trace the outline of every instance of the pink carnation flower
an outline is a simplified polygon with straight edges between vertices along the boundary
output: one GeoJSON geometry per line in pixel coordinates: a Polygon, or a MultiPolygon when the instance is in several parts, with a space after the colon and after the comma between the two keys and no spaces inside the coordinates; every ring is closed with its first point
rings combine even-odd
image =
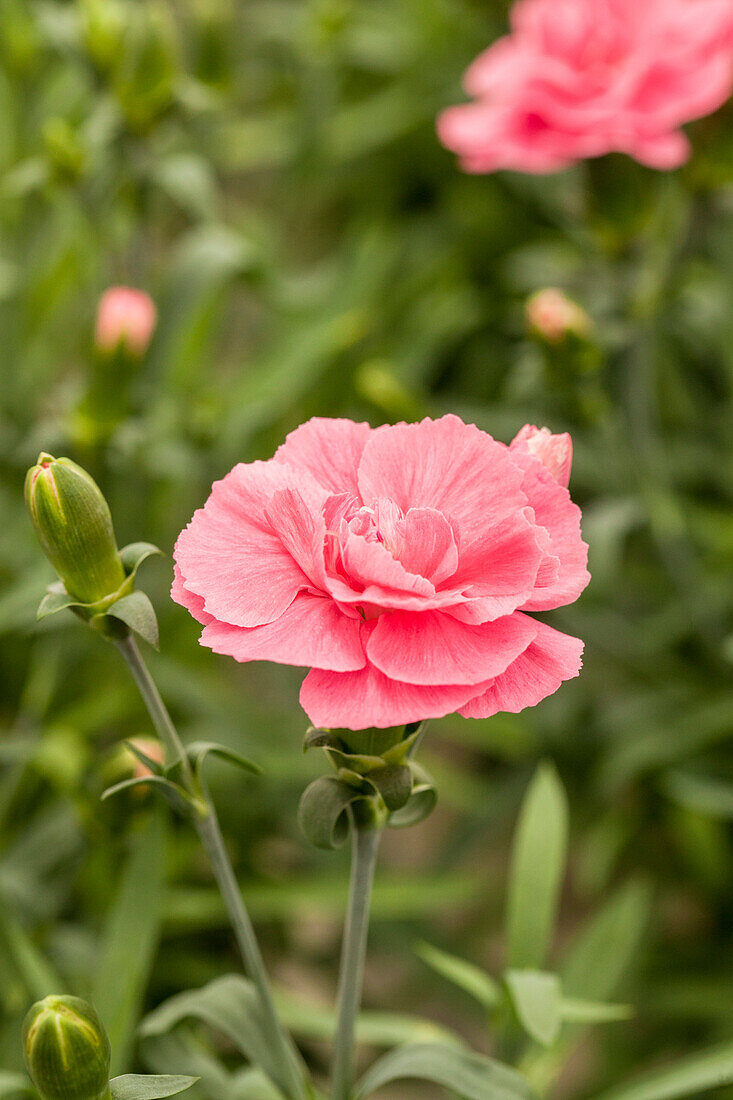
{"type": "Polygon", "coordinates": [[[102,296],[98,307],[95,330],[95,343],[98,350],[109,353],[121,346],[136,356],[144,355],[150,343],[157,322],[157,310],[152,298],[145,291],[123,286],[114,286],[107,289],[102,296]]]}
{"type": "Polygon", "coordinates": [[[371,429],[368,424],[315,418],[292,432],[271,461],[240,464],[214,486],[207,502],[177,539],[172,596],[204,625],[200,643],[240,661],[263,660],[311,667],[301,689],[301,705],[317,727],[361,729],[393,726],[458,711],[469,718],[533,706],[579,672],[583,644],[529,615],[573,602],[588,584],[587,549],[580,535],[580,512],[562,483],[570,460],[567,437],[557,437],[559,452],[542,436],[542,446],[532,445],[538,429],[524,429],[510,448],[451,414],[440,419],[371,429]]]}
{"type": "Polygon", "coordinates": [[[713,112],[727,100],[733,87],[733,5],[730,0],[516,0],[511,15],[512,33],[496,42],[473,62],[465,76],[465,89],[476,102],[446,110],[438,121],[441,142],[460,156],[463,168],[474,173],[503,169],[541,173],[559,170],[575,161],[618,150],[656,169],[675,169],[689,157],[690,147],[680,125],[713,112]]]}

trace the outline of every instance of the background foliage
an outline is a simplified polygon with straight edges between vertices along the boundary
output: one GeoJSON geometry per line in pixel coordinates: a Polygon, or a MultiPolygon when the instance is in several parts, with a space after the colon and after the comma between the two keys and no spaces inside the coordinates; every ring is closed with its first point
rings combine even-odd
{"type": "MultiPolygon", "coordinates": [[[[603,924],[575,960],[576,981],[637,1005],[634,1022],[606,1024],[569,1050],[557,1096],[588,1095],[641,1067],[730,1036],[733,1005],[731,670],[733,656],[730,401],[733,378],[733,149],[730,108],[692,128],[695,156],[682,172],[663,177],[616,157],[550,177],[464,177],[434,138],[434,114],[460,97],[460,71],[505,25],[505,5],[474,0],[76,0],[1,0],[0,13],[0,629],[2,633],[0,775],[0,1066],[19,1067],[18,1025],[28,1001],[54,987],[95,996],[126,1068],[208,1073],[208,1096],[237,1096],[223,1068],[237,1061],[214,1035],[189,1029],[135,1043],[134,1029],[145,1007],[237,967],[221,907],[192,836],[167,821],[143,795],[99,804],[99,791],[126,769],[117,742],[150,727],[116,654],[69,617],[35,625],[35,607],[50,576],[22,508],[22,477],[40,449],[70,455],[91,469],[110,499],[120,543],[147,538],[170,552],[177,532],[233,462],[268,456],[286,432],[313,413],[387,421],[453,410],[506,441],[527,421],[574,433],[574,496],[583,506],[594,581],[577,606],[553,614],[551,622],[587,640],[584,674],[534,711],[477,722],[449,719],[432,724],[423,755],[442,793],[435,817],[412,832],[390,836],[376,893],[367,1007],[422,1014],[492,1049],[480,1010],[424,964],[414,948],[423,939],[497,972],[505,959],[501,926],[511,834],[522,795],[539,759],[552,758],[569,793],[570,864],[551,961],[562,960],[591,916],[616,905],[615,936],[603,924]],[[91,355],[94,309],[101,290],[114,281],[144,286],[160,304],[160,327],[139,372],[111,378],[91,355]],[[527,337],[522,311],[526,295],[547,284],[561,285],[584,305],[596,325],[592,344],[549,349],[527,337]]],[[[264,766],[261,782],[215,771],[213,785],[244,886],[278,980],[316,1070],[325,1057],[315,1006],[331,1004],[346,857],[307,851],[295,824],[297,795],[321,765],[299,753],[306,720],[297,705],[298,670],[239,665],[198,648],[196,623],[167,599],[171,563],[153,560],[141,576],[161,615],[162,652],[150,661],[186,737],[225,740],[264,766]]],[[[368,1037],[379,1046],[399,1025],[377,1018],[368,1037]]]]}

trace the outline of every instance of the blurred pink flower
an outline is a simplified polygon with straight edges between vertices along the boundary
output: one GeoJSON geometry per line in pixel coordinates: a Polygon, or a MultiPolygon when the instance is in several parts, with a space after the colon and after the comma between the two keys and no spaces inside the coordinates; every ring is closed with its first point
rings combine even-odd
{"type": "Polygon", "coordinates": [[[445,146],[459,155],[464,170],[480,173],[504,169],[542,173],[560,170],[575,161],[615,151],[625,153],[654,169],[675,169],[689,157],[690,147],[680,125],[713,112],[725,102],[733,89],[733,0],[516,0],[511,13],[512,34],[498,40],[475,60],[465,75],[465,89],[475,102],[447,109],[438,120],[438,133],[445,146]]]}
{"type": "Polygon", "coordinates": [[[200,643],[240,661],[265,660],[309,667],[300,702],[316,726],[349,728],[386,727],[458,711],[471,718],[531,707],[580,671],[582,643],[527,615],[573,602],[588,584],[587,549],[580,535],[580,511],[544,463],[520,443],[513,450],[451,414],[440,419],[376,428],[346,420],[313,419],[292,432],[271,461],[240,464],[213,487],[211,495],[176,541],[173,597],[205,625],[200,643]]]}
{"type": "Polygon", "coordinates": [[[548,471],[557,482],[565,488],[569,484],[573,452],[571,436],[567,433],[554,434],[544,427],[540,429],[533,425],[525,425],[510,444],[510,451],[517,451],[533,455],[548,471]]]}
{"type": "Polygon", "coordinates": [[[152,298],[144,291],[123,286],[114,286],[106,290],[100,300],[97,313],[95,333],[95,343],[98,350],[108,353],[114,351],[121,346],[137,356],[142,356],[148,348],[157,321],[157,310],[152,298]]]}
{"type": "Polygon", "coordinates": [[[558,343],[571,333],[580,336],[588,335],[593,327],[590,318],[586,312],[560,289],[552,287],[547,287],[531,295],[527,301],[525,310],[527,322],[531,329],[550,343],[558,343]]]}

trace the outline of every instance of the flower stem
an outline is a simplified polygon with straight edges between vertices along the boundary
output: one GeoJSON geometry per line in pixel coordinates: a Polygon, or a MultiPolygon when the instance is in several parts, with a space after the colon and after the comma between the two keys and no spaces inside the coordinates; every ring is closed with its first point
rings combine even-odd
{"type": "Polygon", "coordinates": [[[196,822],[197,831],[206,850],[235,935],[246,972],[258,991],[265,1025],[272,1048],[279,1053],[291,1100],[304,1100],[308,1095],[305,1072],[296,1049],[277,1016],[269,981],[254,929],[243,899],[225,846],[214,804],[204,785],[196,782],[180,737],[134,640],[131,635],[115,643],[129,667],[155,727],[173,761],[181,761],[184,783],[190,793],[203,800],[206,810],[196,822]]]}
{"type": "Polygon", "coordinates": [[[360,825],[352,813],[352,860],[349,903],[342,948],[338,994],[338,1020],[335,1041],[332,1087],[332,1100],[350,1100],[353,1087],[356,1024],[361,1000],[367,940],[370,901],[381,831],[380,827],[360,825]]]}

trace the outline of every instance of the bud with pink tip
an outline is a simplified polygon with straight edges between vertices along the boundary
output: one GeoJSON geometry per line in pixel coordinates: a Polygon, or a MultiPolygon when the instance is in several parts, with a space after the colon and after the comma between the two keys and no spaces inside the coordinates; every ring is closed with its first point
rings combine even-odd
{"type": "Polygon", "coordinates": [[[571,436],[567,433],[554,434],[546,427],[540,428],[528,424],[523,427],[510,444],[510,450],[518,451],[530,454],[540,461],[558,483],[565,488],[569,484],[573,453],[571,436]]]}
{"type": "Polygon", "coordinates": [[[590,334],[592,323],[587,313],[561,290],[553,287],[548,287],[532,295],[527,301],[525,309],[527,323],[532,331],[546,341],[553,344],[559,343],[568,336],[584,337],[590,334]]]}
{"type": "Polygon", "coordinates": [[[150,343],[157,322],[157,310],[152,298],[145,291],[123,286],[115,286],[106,290],[100,300],[96,319],[95,338],[96,348],[103,353],[109,354],[121,349],[138,358],[144,355],[150,343]]]}

